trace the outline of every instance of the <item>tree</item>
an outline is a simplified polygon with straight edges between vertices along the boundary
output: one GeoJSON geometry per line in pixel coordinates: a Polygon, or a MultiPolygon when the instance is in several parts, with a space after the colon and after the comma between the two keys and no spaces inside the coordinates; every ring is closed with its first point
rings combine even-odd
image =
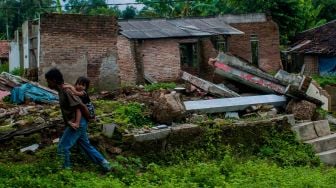
{"type": "Polygon", "coordinates": [[[14,32],[17,28],[17,27],[21,26],[24,21],[31,19],[37,18],[40,13],[47,12],[55,11],[55,8],[51,7],[56,3],[52,0],[2,0],[0,3],[0,36],[6,36],[6,40],[12,37],[14,32]]]}
{"type": "Polygon", "coordinates": [[[76,13],[89,14],[92,10],[104,8],[108,8],[107,4],[106,4],[105,0],[69,0],[66,5],[65,8],[67,12],[72,13],[76,13]]]}
{"type": "Polygon", "coordinates": [[[136,8],[132,6],[127,6],[125,10],[122,11],[121,17],[124,19],[131,19],[135,17],[137,15],[136,8]]]}

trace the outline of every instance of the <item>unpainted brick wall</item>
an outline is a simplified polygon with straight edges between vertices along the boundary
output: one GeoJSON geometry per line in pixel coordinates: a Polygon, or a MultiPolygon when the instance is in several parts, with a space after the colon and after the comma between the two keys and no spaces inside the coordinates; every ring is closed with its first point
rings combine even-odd
{"type": "MultiPolygon", "coordinates": [[[[140,74],[134,70],[136,65],[143,64],[144,72],[158,81],[173,81],[179,79],[179,73],[181,69],[180,58],[179,43],[197,41],[197,38],[192,39],[181,38],[181,39],[172,38],[166,39],[158,39],[138,40],[138,45],[136,46],[128,39],[119,36],[118,41],[118,63],[120,67],[121,82],[134,83],[136,79],[136,74],[140,74]],[[138,52],[135,54],[133,47],[138,52]],[[138,55],[141,57],[134,57],[138,55]]],[[[271,21],[258,23],[248,23],[232,24],[234,27],[246,33],[243,35],[233,35],[228,39],[229,47],[229,52],[245,59],[251,62],[251,53],[250,34],[257,34],[259,41],[259,60],[260,68],[268,72],[275,72],[280,69],[279,33],[277,25],[271,21]]],[[[213,68],[207,64],[209,58],[215,58],[218,53],[209,37],[198,38],[201,42],[200,49],[201,54],[200,77],[210,80],[214,77],[213,68]]]]}
{"type": "Polygon", "coordinates": [[[75,75],[87,75],[92,80],[92,84],[97,83],[100,75],[100,66],[104,57],[117,56],[117,45],[118,27],[116,18],[112,16],[93,16],[73,14],[45,14],[41,15],[40,24],[40,50],[39,82],[44,82],[44,73],[52,67],[54,66],[67,65],[63,67],[73,67],[72,70],[62,70],[65,78],[75,75]],[[75,67],[82,68],[82,65],[73,65],[83,62],[83,59],[87,61],[87,72],[78,72],[75,67]]]}
{"type": "Polygon", "coordinates": [[[137,83],[137,73],[136,64],[135,45],[134,41],[132,41],[123,36],[119,35],[121,36],[118,36],[117,46],[118,50],[118,63],[120,70],[120,74],[121,84],[126,85],[132,85],[137,83]]]}
{"type": "Polygon", "coordinates": [[[304,75],[312,76],[313,75],[317,75],[319,74],[318,61],[318,57],[316,56],[307,55],[305,56],[304,57],[304,63],[305,67],[304,71],[304,75]]]}
{"type": "Polygon", "coordinates": [[[180,60],[179,43],[182,40],[176,39],[159,39],[155,40],[144,40],[141,42],[139,42],[139,52],[140,58],[143,64],[144,72],[152,77],[158,81],[174,81],[179,79],[180,70],[181,70],[180,60]]]}
{"type": "Polygon", "coordinates": [[[251,46],[250,42],[250,38],[252,34],[256,34],[259,40],[259,68],[267,72],[274,72],[278,71],[281,67],[280,51],[279,46],[279,30],[277,24],[270,20],[266,22],[250,23],[243,23],[229,24],[232,26],[245,33],[244,35],[232,35],[229,39],[229,52],[242,58],[252,62],[251,46]]]}

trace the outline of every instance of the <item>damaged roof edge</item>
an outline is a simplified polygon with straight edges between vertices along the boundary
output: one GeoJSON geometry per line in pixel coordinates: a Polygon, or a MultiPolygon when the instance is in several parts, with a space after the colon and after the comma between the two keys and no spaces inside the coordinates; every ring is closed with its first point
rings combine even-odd
{"type": "Polygon", "coordinates": [[[190,37],[200,37],[220,35],[240,35],[245,33],[231,26],[218,17],[212,17],[210,18],[191,18],[169,19],[163,19],[141,20],[135,20],[119,21],[120,30],[120,34],[130,39],[150,39],[167,38],[190,37]]]}

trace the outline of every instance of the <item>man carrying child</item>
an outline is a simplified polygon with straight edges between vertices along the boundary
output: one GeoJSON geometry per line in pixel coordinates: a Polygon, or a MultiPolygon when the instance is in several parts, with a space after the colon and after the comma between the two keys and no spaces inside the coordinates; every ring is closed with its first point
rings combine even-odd
{"type": "Polygon", "coordinates": [[[59,97],[59,102],[63,118],[66,125],[65,129],[58,145],[58,153],[64,160],[63,168],[71,168],[70,155],[70,149],[77,143],[84,151],[88,155],[92,161],[99,165],[106,171],[110,171],[111,169],[109,162],[104,158],[100,152],[99,152],[90,144],[87,133],[88,120],[90,119],[90,114],[86,106],[81,101],[78,96],[73,95],[69,88],[64,87],[64,82],[62,73],[58,69],[54,68],[50,70],[45,74],[49,89],[50,88],[58,91],[59,97]],[[77,116],[78,118],[80,115],[79,125],[76,125],[75,121],[77,116]]]}

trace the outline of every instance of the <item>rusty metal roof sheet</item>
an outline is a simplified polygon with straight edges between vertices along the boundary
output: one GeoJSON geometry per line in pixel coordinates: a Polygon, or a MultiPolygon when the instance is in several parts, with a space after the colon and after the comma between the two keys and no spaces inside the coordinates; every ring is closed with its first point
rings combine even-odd
{"type": "Polygon", "coordinates": [[[320,54],[334,56],[336,55],[336,20],[333,20],[321,26],[307,30],[303,32],[296,35],[293,45],[288,50],[288,52],[302,53],[309,54],[320,54]]]}
{"type": "Polygon", "coordinates": [[[135,39],[142,39],[165,38],[181,37],[202,36],[222,35],[227,34],[244,34],[243,32],[227,24],[217,17],[211,18],[199,18],[177,19],[159,19],[137,20],[119,21],[120,33],[128,38],[135,39]]]}

